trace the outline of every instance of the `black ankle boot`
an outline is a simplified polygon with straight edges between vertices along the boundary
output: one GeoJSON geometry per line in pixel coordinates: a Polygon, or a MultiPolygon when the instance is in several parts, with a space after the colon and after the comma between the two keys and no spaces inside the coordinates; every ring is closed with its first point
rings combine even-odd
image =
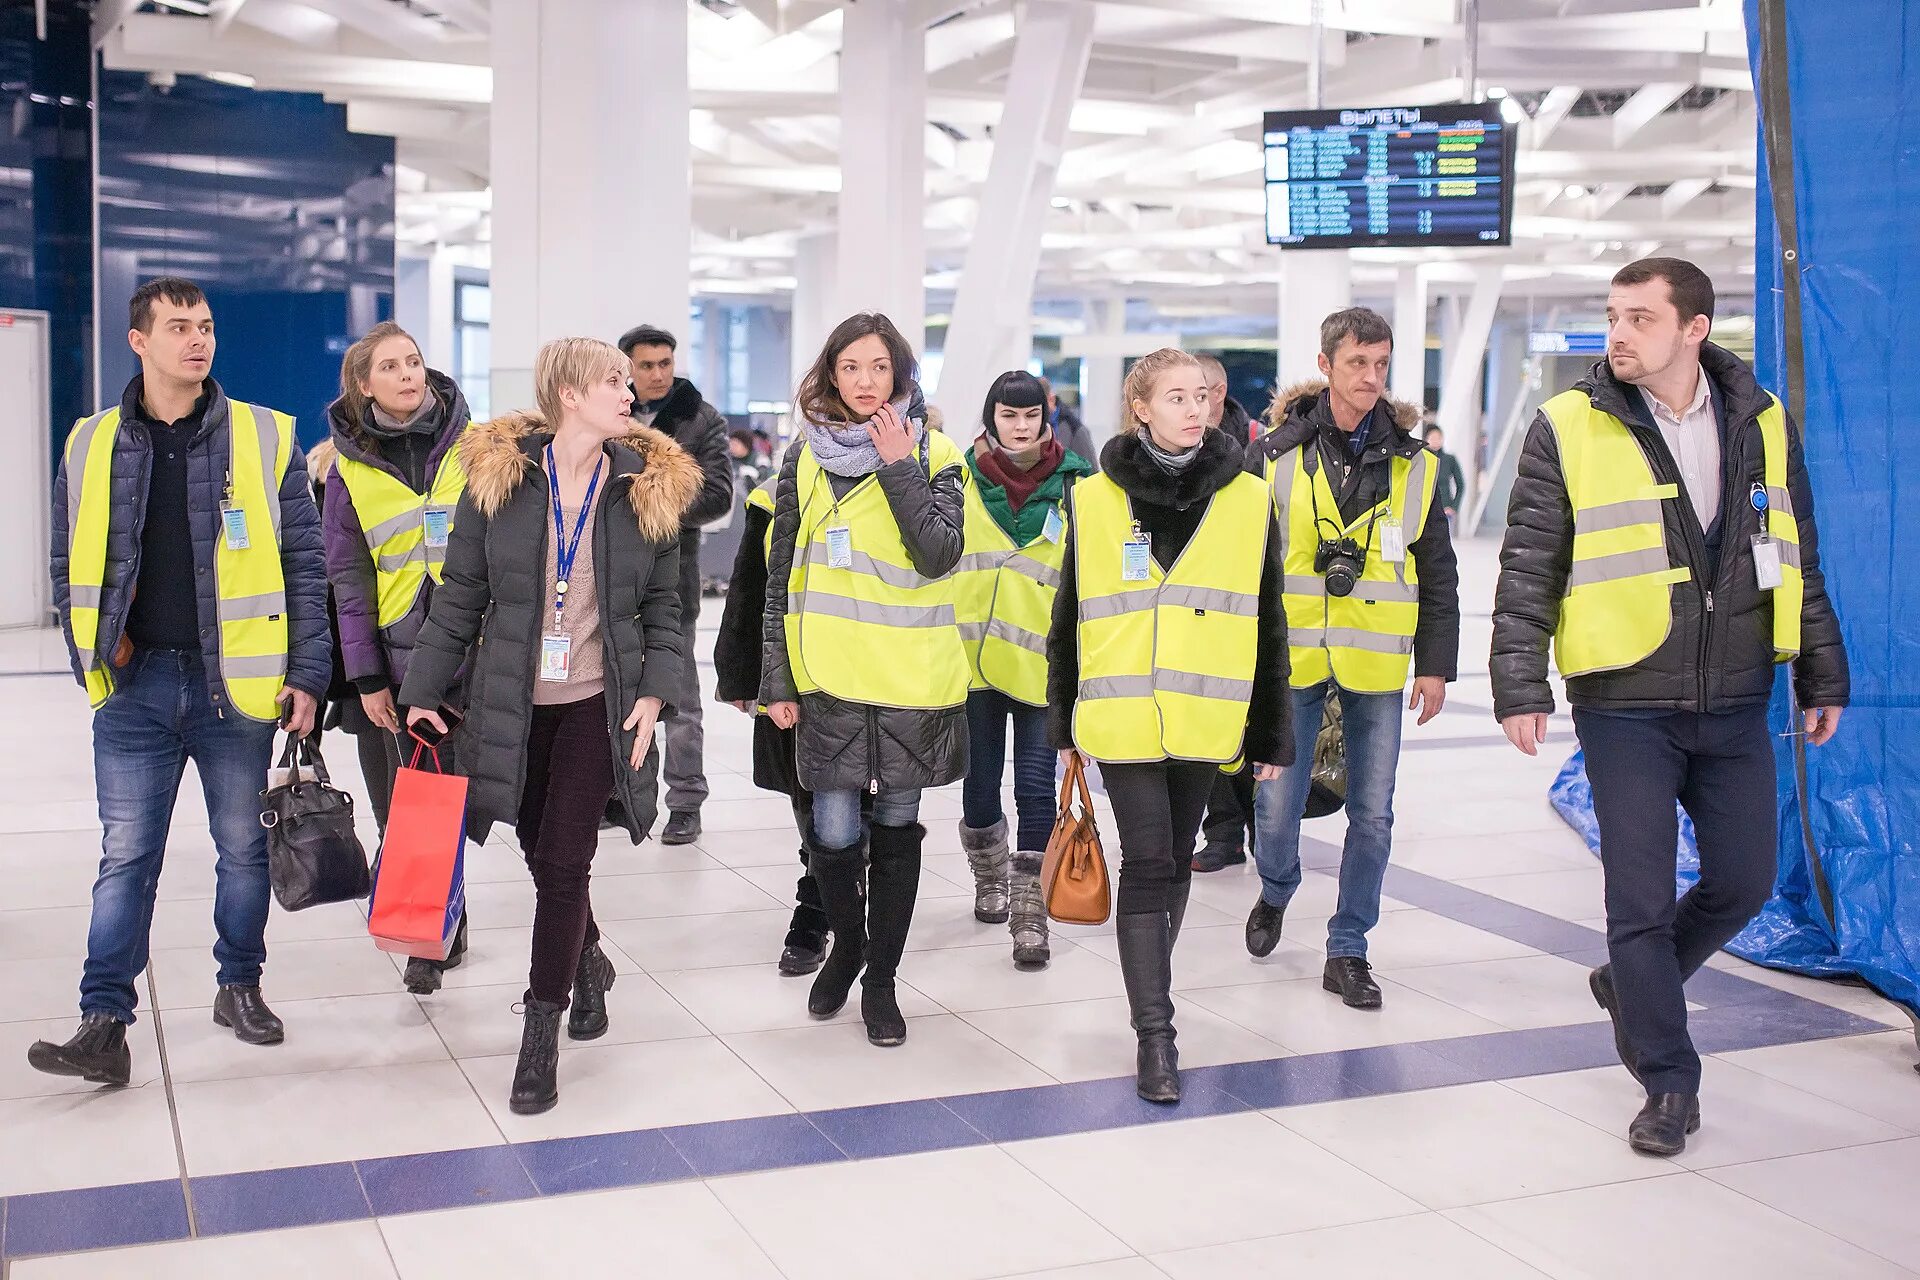
{"type": "Polygon", "coordinates": [[[1687,1136],[1697,1131],[1701,1123],[1698,1094],[1666,1093],[1650,1097],[1629,1127],[1629,1141],[1633,1149],[1646,1154],[1669,1157],[1680,1154],[1685,1150],[1687,1136]]]}
{"type": "Polygon", "coordinates": [[[590,942],[583,949],[574,980],[567,1034],[573,1040],[591,1040],[604,1036],[609,1026],[605,995],[614,984],[617,975],[613,965],[596,942],[590,942]]]}
{"type": "Polygon", "coordinates": [[[899,1009],[895,992],[895,976],[910,930],[920,879],[925,828],[917,823],[903,827],[873,826],[871,833],[872,861],[869,874],[867,967],[862,979],[862,1015],[870,1042],[883,1048],[903,1044],[907,1036],[907,1024],[899,1009]]]}
{"type": "Polygon", "coordinates": [[[28,1060],[33,1069],[47,1074],[80,1078],[90,1083],[123,1086],[130,1082],[131,1068],[130,1051],[126,1042],[126,1026],[108,1014],[96,1012],[84,1015],[76,1032],[64,1045],[38,1040],[28,1050],[28,1060]]]}
{"type": "Polygon", "coordinates": [[[819,888],[811,873],[807,872],[800,877],[796,886],[796,904],[778,963],[779,972],[786,976],[803,976],[817,970],[825,959],[829,922],[821,901],[819,888]]]}
{"type": "Polygon", "coordinates": [[[832,949],[811,986],[808,1001],[809,1014],[817,1018],[831,1018],[842,1010],[865,962],[866,942],[865,841],[838,850],[812,846],[810,868],[833,932],[832,949]]]}
{"type": "Polygon", "coordinates": [[[212,1015],[214,1024],[232,1029],[236,1038],[244,1043],[255,1045],[276,1045],[284,1041],[284,1024],[267,1005],[258,985],[240,986],[221,986],[214,1002],[212,1015]]]}
{"type": "Polygon", "coordinates": [[[1153,911],[1116,915],[1116,930],[1123,980],[1138,1041],[1136,1072],[1136,1091],[1143,1100],[1159,1103],[1178,1102],[1180,1095],[1171,992],[1171,924],[1167,911],[1153,911]]]}
{"type": "Polygon", "coordinates": [[[463,912],[447,957],[439,961],[414,957],[409,960],[403,978],[404,987],[410,994],[420,995],[433,994],[442,988],[444,973],[461,965],[467,950],[468,938],[467,918],[463,912]]]}
{"type": "Polygon", "coordinates": [[[563,1004],[532,999],[530,991],[524,1003],[523,1038],[511,1087],[510,1108],[515,1114],[528,1115],[539,1114],[551,1109],[558,1101],[557,1076],[560,1016],[564,1009],[563,1004]]]}

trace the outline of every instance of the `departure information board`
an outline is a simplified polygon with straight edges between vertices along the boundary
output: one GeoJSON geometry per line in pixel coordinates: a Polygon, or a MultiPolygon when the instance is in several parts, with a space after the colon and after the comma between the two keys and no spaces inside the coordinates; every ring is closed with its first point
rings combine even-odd
{"type": "Polygon", "coordinates": [[[1267,242],[1287,248],[1316,248],[1504,245],[1511,242],[1513,138],[1497,103],[1432,106],[1267,112],[1264,125],[1267,242]]]}

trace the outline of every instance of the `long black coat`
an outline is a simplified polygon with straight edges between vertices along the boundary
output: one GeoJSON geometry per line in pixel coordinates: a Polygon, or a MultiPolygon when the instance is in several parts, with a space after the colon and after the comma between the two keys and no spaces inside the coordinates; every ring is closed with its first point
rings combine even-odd
{"type": "MultiPolygon", "coordinates": [[[[407,707],[438,707],[472,650],[467,717],[457,736],[459,758],[468,778],[469,837],[482,840],[493,822],[515,822],[524,785],[540,637],[551,603],[545,593],[551,498],[541,455],[552,435],[538,414],[520,413],[470,428],[460,446],[469,484],[455,518],[442,580],[415,648],[398,700],[407,707]]],[[[639,426],[606,446],[611,469],[597,499],[593,552],[605,655],[606,700],[618,798],[635,844],[647,835],[656,813],[657,750],[649,753],[640,772],[629,768],[633,735],[621,728],[637,699],[650,695],[670,704],[686,660],[679,620],[678,568],[680,517],[700,486],[699,466],[662,433],[639,426]]]]}

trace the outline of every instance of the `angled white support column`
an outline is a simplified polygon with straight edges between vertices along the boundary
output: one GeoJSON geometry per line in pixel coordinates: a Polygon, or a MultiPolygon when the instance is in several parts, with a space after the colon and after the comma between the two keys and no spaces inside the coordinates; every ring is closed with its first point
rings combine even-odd
{"type": "Polygon", "coordinates": [[[1317,364],[1320,324],[1331,313],[1351,306],[1351,260],[1347,251],[1282,251],[1278,304],[1278,385],[1282,390],[1302,380],[1320,377],[1317,364]]]}
{"type": "Polygon", "coordinates": [[[1458,322],[1450,326],[1445,351],[1438,422],[1453,443],[1452,450],[1461,461],[1464,477],[1463,507],[1470,509],[1478,490],[1480,463],[1479,440],[1483,424],[1479,396],[1481,368],[1503,289],[1503,267],[1494,264],[1477,266],[1467,305],[1460,309],[1458,322]]]}
{"type": "Polygon", "coordinates": [[[1074,0],[1029,0],[1019,27],[999,125],[949,329],[938,395],[951,409],[978,403],[999,371],[1026,366],[1031,353],[1031,311],[1042,236],[1073,106],[1080,94],[1092,47],[1095,6],[1074,0]]]}
{"type": "Polygon", "coordinates": [[[531,366],[540,343],[562,336],[592,336],[611,341],[632,324],[650,322],[685,336],[690,310],[691,193],[687,48],[688,12],[684,0],[494,0],[491,37],[494,91],[489,144],[493,192],[492,400],[496,411],[532,404],[531,366]]]}
{"type": "Polygon", "coordinates": [[[789,335],[790,354],[788,387],[789,399],[797,390],[800,380],[814,360],[832,327],[842,316],[835,312],[837,237],[835,233],[819,232],[801,236],[796,241],[795,278],[789,335]]]}
{"type": "Polygon", "coordinates": [[[1389,378],[1391,395],[1397,400],[1419,406],[1424,404],[1426,368],[1426,341],[1429,291],[1427,279],[1418,265],[1400,267],[1396,280],[1393,315],[1391,319],[1395,340],[1389,378]]]}
{"type": "MultiPolygon", "coordinates": [[[[1122,386],[1125,368],[1124,355],[1109,346],[1090,350],[1082,359],[1084,389],[1080,415],[1097,447],[1116,432],[1122,420],[1122,386]]],[[[1089,299],[1085,306],[1088,335],[1116,340],[1125,330],[1127,303],[1124,297],[1089,299]]]]}
{"type": "Polygon", "coordinates": [[[926,62],[923,6],[916,0],[854,0],[844,6],[839,73],[841,183],[835,294],[829,326],[857,310],[887,313],[917,353],[925,342],[926,62]]]}

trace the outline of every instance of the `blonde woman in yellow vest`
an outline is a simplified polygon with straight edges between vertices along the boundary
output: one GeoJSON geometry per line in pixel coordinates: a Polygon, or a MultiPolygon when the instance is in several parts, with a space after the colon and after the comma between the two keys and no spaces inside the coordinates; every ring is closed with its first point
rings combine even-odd
{"type": "MultiPolygon", "coordinates": [[[[336,459],[322,510],[328,572],[340,640],[343,673],[358,695],[340,708],[340,724],[355,735],[375,817],[384,831],[393,778],[402,758],[395,697],[440,577],[466,475],[457,445],[471,422],[463,393],[450,377],[427,367],[415,339],[397,324],[382,321],[348,349],[341,365],[341,393],[327,412],[336,459]]],[[[424,995],[440,989],[442,972],[462,963],[468,934],[463,920],[446,961],[410,959],[403,981],[410,992],[424,995]]]]}
{"type": "Polygon", "coordinates": [[[213,1019],[248,1044],[278,1044],[285,1031],[261,995],[269,888],[265,831],[259,824],[259,791],[272,760],[277,721],[297,735],[309,732],[332,675],[320,530],[290,415],[230,398],[210,375],[215,348],[214,317],[204,294],[192,281],[166,276],[143,285],[131,297],[128,340],[142,368],[116,404],[73,425],[54,479],[51,567],[55,606],[77,677],[93,705],[94,769],[102,834],[76,1034],[65,1043],[37,1042],[27,1055],[34,1069],[102,1084],[128,1084],[131,1066],[124,1028],[134,1020],[137,976],[147,967],[150,922],[179,784],[191,758],[204,793],[216,863],[213,1019]]]}
{"type": "Polygon", "coordinates": [[[1601,834],[1610,963],[1590,972],[1589,989],[1613,1021],[1618,1054],[1648,1096],[1627,1133],[1633,1147],[1650,1155],[1675,1156],[1700,1124],[1700,1059],[1689,1037],[1683,983],[1762,909],[1774,884],[1777,858],[1776,743],[1767,713],[1779,668],[1789,664],[1801,719],[1790,728],[1818,747],[1833,737],[1850,694],[1847,657],[1819,563],[1811,490],[1797,427],[1741,359],[1708,341],[1715,299],[1712,282],[1694,263],[1650,257],[1620,269],[1607,296],[1608,352],[1574,388],[1545,402],[1528,431],[1513,489],[1495,604],[1491,670],[1495,710],[1509,739],[1527,755],[1537,753],[1556,703],[1546,672],[1550,646],[1565,682],[1601,834]],[[1676,800],[1694,821],[1700,880],[1675,902],[1676,800]]]}
{"type": "Polygon", "coordinates": [[[1142,358],[1128,373],[1124,390],[1128,421],[1102,451],[1100,475],[1076,483],[1070,499],[1068,542],[1049,636],[1047,692],[1049,738],[1065,759],[1075,751],[1098,765],[1111,808],[1121,857],[1115,915],[1122,973],[1138,1044],[1136,1091],[1149,1102],[1175,1102],[1180,1095],[1171,993],[1171,952],[1187,907],[1195,840],[1219,766],[1245,758],[1264,781],[1293,759],[1287,690],[1287,640],[1276,532],[1265,487],[1244,472],[1244,446],[1210,426],[1205,375],[1190,355],[1165,348],[1142,358]]]}
{"type": "Polygon", "coordinates": [[[975,918],[986,923],[1009,922],[1016,967],[1039,968],[1050,962],[1046,910],[1037,880],[1055,813],[1054,754],[1046,734],[1046,640],[1066,542],[1065,498],[1073,484],[1094,472],[1091,463],[1057,441],[1047,420],[1046,391],[1040,379],[1022,369],[1000,374],[986,396],[981,415],[982,436],[966,454],[973,481],[967,493],[965,550],[959,571],[962,629],[974,676],[966,707],[970,740],[959,837],[975,881],[975,918]],[[1010,848],[1002,797],[1011,721],[1017,838],[1010,848]]]}
{"type": "Polygon", "coordinates": [[[762,701],[776,726],[797,728],[797,780],[813,793],[811,865],[833,929],[833,949],[812,984],[809,1011],[830,1018],[844,1006],[856,976],[862,980],[861,1014],[871,1043],[898,1046],[908,1034],[893,988],[917,898],[924,828],[918,821],[921,790],[954,781],[965,773],[968,665],[956,617],[953,572],[962,552],[966,461],[946,435],[926,431],[914,352],[885,315],[859,313],[838,325],[797,391],[798,433],[777,478],[763,625],[762,701]]]}

